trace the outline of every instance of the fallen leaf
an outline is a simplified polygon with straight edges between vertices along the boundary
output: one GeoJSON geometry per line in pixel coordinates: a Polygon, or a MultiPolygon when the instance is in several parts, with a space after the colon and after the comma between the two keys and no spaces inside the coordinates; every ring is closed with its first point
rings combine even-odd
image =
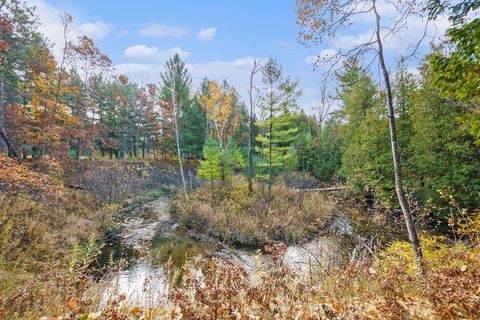
{"type": "Polygon", "coordinates": [[[77,299],[75,298],[71,298],[68,302],[67,304],[68,308],[72,310],[75,309],[77,303],[77,299]]]}

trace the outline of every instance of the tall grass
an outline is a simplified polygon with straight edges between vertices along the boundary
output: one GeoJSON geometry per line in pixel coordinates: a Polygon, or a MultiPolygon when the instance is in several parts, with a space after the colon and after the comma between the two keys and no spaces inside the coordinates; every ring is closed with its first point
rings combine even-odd
{"type": "Polygon", "coordinates": [[[179,194],[173,201],[173,213],[182,226],[192,230],[212,236],[228,243],[252,246],[261,246],[275,241],[294,242],[300,242],[310,239],[328,225],[339,206],[336,200],[332,197],[314,192],[302,192],[286,187],[284,183],[278,183],[273,186],[271,197],[267,194],[269,189],[260,184],[256,184],[253,193],[249,194],[245,177],[238,176],[228,185],[215,185],[205,184],[186,196],[179,194]]]}
{"type": "Polygon", "coordinates": [[[69,261],[72,257],[72,249],[90,237],[98,228],[96,213],[88,195],[75,191],[69,191],[63,194],[63,198],[52,201],[29,199],[27,194],[13,194],[0,193],[0,316],[5,319],[33,319],[53,312],[58,313],[64,311],[64,301],[70,296],[76,296],[79,290],[88,279],[82,274],[75,273],[75,268],[69,271],[69,261]]]}

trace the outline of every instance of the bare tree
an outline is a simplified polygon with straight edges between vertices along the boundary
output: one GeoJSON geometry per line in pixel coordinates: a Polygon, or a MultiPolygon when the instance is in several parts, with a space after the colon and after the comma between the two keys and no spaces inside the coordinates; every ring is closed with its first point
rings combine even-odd
{"type": "Polygon", "coordinates": [[[320,88],[320,99],[319,104],[316,108],[317,113],[316,114],[316,119],[318,126],[318,134],[320,138],[322,132],[323,126],[323,124],[327,118],[329,116],[334,103],[334,99],[329,95],[326,82],[324,82],[322,86],[320,88]]]}
{"type": "MultiPolygon", "coordinates": [[[[308,44],[312,42],[316,44],[323,44],[333,37],[338,36],[341,31],[363,18],[365,23],[365,17],[372,17],[371,34],[359,43],[354,43],[350,49],[345,51],[338,51],[334,56],[326,59],[333,68],[343,57],[352,56],[356,59],[370,55],[372,59],[369,65],[378,60],[382,75],[386,93],[391,145],[393,160],[396,193],[405,221],[410,241],[420,274],[424,275],[422,253],[410,208],[403,188],[401,162],[398,147],[394,105],[390,77],[385,61],[384,44],[386,40],[395,38],[400,40],[400,31],[405,30],[407,23],[407,18],[416,15],[420,15],[423,3],[419,0],[382,0],[382,7],[391,6],[395,12],[395,16],[384,19],[386,24],[382,24],[382,18],[379,8],[379,0],[334,0],[330,1],[324,0],[297,0],[297,23],[300,27],[299,41],[308,44]]],[[[419,40],[409,44],[407,49],[411,51],[408,57],[413,56],[426,35],[428,20],[426,20],[425,27],[420,34],[419,40]]]]}
{"type": "Polygon", "coordinates": [[[55,119],[59,98],[62,88],[62,84],[66,69],[65,65],[67,61],[67,56],[70,52],[71,44],[68,38],[72,27],[73,19],[71,15],[65,12],[60,16],[61,22],[64,41],[64,45],[62,49],[62,55],[58,71],[57,87],[55,95],[55,99],[53,108],[51,116],[49,121],[49,125],[50,129],[53,126],[55,119]]]}
{"type": "Polygon", "coordinates": [[[258,61],[254,58],[252,69],[250,73],[250,79],[248,91],[249,97],[249,108],[250,106],[249,115],[249,129],[248,152],[248,176],[247,174],[248,182],[248,188],[249,192],[253,192],[253,187],[252,183],[253,177],[253,137],[255,113],[255,109],[258,102],[258,95],[255,94],[256,89],[254,85],[254,77],[260,70],[261,72],[263,60],[258,61]]]}

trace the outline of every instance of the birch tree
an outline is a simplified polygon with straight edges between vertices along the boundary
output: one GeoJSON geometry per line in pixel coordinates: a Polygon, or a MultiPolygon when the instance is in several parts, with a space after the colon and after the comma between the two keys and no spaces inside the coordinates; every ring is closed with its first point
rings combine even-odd
{"type": "Polygon", "coordinates": [[[320,100],[318,105],[316,108],[316,120],[318,127],[318,136],[320,137],[322,132],[323,124],[330,114],[334,102],[331,96],[329,95],[327,85],[325,81],[320,88],[320,100]]]}
{"type": "Polygon", "coordinates": [[[259,91],[254,84],[254,79],[257,73],[260,72],[263,67],[263,61],[254,59],[252,69],[250,73],[249,86],[248,90],[249,100],[249,118],[248,141],[248,168],[247,172],[248,186],[249,193],[253,191],[253,187],[252,183],[253,177],[253,144],[254,138],[253,136],[254,132],[255,110],[258,103],[258,95],[255,93],[259,91]]]}
{"type": "Polygon", "coordinates": [[[189,92],[191,83],[191,79],[185,66],[185,64],[180,58],[178,54],[177,54],[167,62],[165,66],[165,72],[161,75],[163,82],[162,97],[164,103],[171,104],[171,114],[174,130],[176,149],[185,197],[187,194],[187,186],[183,166],[181,144],[181,138],[179,120],[181,116],[182,105],[191,103],[191,100],[189,96],[189,92]]]}
{"type": "MultiPolygon", "coordinates": [[[[366,0],[357,1],[349,0],[296,0],[297,23],[300,28],[299,41],[306,45],[312,44],[319,45],[328,44],[329,40],[341,35],[342,30],[351,29],[358,23],[369,23],[369,31],[361,41],[352,41],[352,46],[344,51],[339,50],[328,58],[323,57],[318,60],[328,60],[330,66],[334,66],[345,57],[352,57],[357,60],[363,57],[372,58],[371,64],[377,61],[382,74],[383,82],[385,89],[389,123],[390,139],[394,170],[395,187],[399,204],[403,213],[410,241],[420,274],[423,276],[422,254],[412,214],[403,186],[401,161],[398,147],[394,105],[390,75],[385,59],[385,44],[386,40],[395,41],[400,41],[399,34],[406,29],[409,17],[420,15],[423,9],[421,0],[392,1],[366,0]],[[390,16],[382,18],[381,10],[387,6],[391,6],[395,12],[394,17],[390,16]]],[[[405,56],[410,57],[414,55],[426,33],[428,20],[427,18],[425,26],[420,32],[420,39],[405,46],[409,51],[405,56]]]]}
{"type": "Polygon", "coordinates": [[[55,99],[54,104],[49,122],[49,126],[52,127],[54,123],[60,96],[62,92],[63,86],[63,81],[65,76],[66,70],[66,65],[68,56],[71,52],[71,43],[69,39],[69,33],[71,32],[73,21],[73,19],[71,15],[65,12],[60,17],[61,21],[62,29],[64,44],[62,50],[62,54],[58,68],[57,83],[57,88],[55,94],[55,99]]]}

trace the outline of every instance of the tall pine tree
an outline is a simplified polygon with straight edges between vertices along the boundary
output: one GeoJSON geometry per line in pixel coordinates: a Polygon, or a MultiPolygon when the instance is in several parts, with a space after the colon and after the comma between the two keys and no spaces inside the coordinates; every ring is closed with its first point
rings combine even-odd
{"type": "Polygon", "coordinates": [[[269,194],[271,191],[273,177],[280,169],[286,167],[295,168],[297,159],[294,146],[291,144],[295,141],[298,130],[294,125],[295,115],[291,112],[296,106],[296,99],[301,95],[301,91],[297,89],[298,83],[283,75],[281,66],[273,59],[269,59],[262,70],[262,80],[264,88],[259,107],[263,120],[258,121],[257,125],[260,129],[261,133],[255,139],[261,144],[257,148],[257,152],[263,155],[266,161],[260,165],[267,169],[267,175],[269,186],[269,194]]]}

